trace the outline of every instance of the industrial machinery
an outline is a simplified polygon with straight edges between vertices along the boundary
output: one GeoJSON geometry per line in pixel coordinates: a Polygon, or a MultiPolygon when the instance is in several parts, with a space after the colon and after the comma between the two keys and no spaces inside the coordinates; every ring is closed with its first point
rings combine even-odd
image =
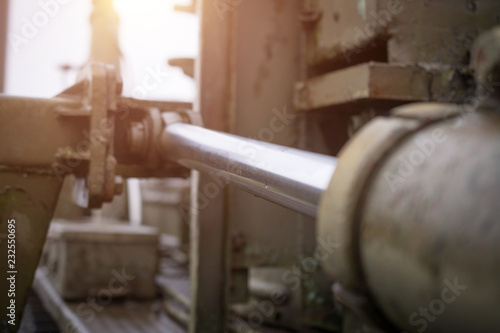
{"type": "MultiPolygon", "coordinates": [[[[15,271],[3,258],[0,265],[0,290],[10,289],[9,274],[16,274],[17,309],[22,309],[36,269],[64,177],[75,175],[74,201],[94,209],[114,199],[126,178],[192,177],[194,187],[188,217],[191,229],[191,298],[189,326],[190,332],[257,332],[264,322],[297,330],[320,329],[335,332],[496,332],[500,324],[500,207],[496,201],[500,185],[500,122],[498,85],[500,62],[500,29],[487,31],[471,46],[477,34],[499,22],[500,8],[496,1],[470,1],[462,8],[453,1],[361,1],[340,6],[338,1],[252,1],[221,5],[199,0],[202,42],[198,73],[200,100],[192,111],[181,104],[138,100],[121,96],[122,83],[112,66],[93,62],[83,70],[76,84],[52,99],[0,96],[0,233],[9,234],[8,220],[15,220],[17,259],[24,267],[15,271]],[[248,311],[246,320],[234,319],[229,313],[244,313],[229,306],[238,290],[248,288],[250,267],[292,267],[277,274],[285,286],[258,288],[266,300],[255,305],[261,312],[248,311]],[[303,114],[274,107],[269,125],[260,131],[257,140],[247,138],[244,125],[251,110],[265,104],[271,94],[279,101],[295,99],[294,108],[303,114]],[[295,144],[299,149],[270,142],[298,117],[303,138],[324,138],[295,144]],[[297,288],[302,291],[300,321],[283,323],[279,309],[297,288]],[[288,48],[297,48],[291,36],[304,29],[306,76],[289,73],[296,66],[296,55],[286,56],[288,48]],[[280,215],[275,206],[262,206],[255,196],[301,214],[280,215]],[[436,48],[439,39],[450,34],[461,44],[436,48]],[[246,52],[254,45],[263,45],[262,57],[246,58],[246,52]],[[248,33],[256,13],[264,16],[261,29],[248,33]],[[246,219],[241,212],[263,207],[262,223],[257,221],[260,212],[246,219]],[[441,26],[437,19],[443,9],[453,11],[441,26]],[[233,34],[250,37],[239,43],[233,34]],[[240,106],[246,113],[230,113],[240,106]],[[326,33],[330,28],[345,34],[326,33]],[[366,15],[378,14],[371,22],[366,15]],[[280,87],[285,81],[295,86],[280,87]],[[242,74],[236,79],[232,71],[242,74]]],[[[2,327],[8,331],[7,314],[2,312],[2,327]]],[[[8,309],[8,299],[0,297],[0,308],[8,309]]],[[[1,242],[2,253],[7,252],[7,242],[1,242]]]]}

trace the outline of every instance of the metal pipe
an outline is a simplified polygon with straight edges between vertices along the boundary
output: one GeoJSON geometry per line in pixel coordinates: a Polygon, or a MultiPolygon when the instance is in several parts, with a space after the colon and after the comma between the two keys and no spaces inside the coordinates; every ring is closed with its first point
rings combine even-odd
{"type": "MultiPolygon", "coordinates": [[[[319,201],[322,194],[327,188],[336,166],[337,158],[268,143],[210,130],[200,127],[182,123],[175,123],[167,126],[161,138],[161,146],[164,157],[186,167],[211,174],[215,185],[220,186],[230,184],[275,203],[316,218],[319,201]]],[[[208,196],[213,192],[207,188],[208,196]]]]}

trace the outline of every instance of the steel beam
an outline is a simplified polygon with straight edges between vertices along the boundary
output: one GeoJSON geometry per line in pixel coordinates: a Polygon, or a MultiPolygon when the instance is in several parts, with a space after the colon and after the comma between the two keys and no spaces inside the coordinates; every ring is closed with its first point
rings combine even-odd
{"type": "MultiPolygon", "coordinates": [[[[191,319],[189,326],[189,333],[212,333],[225,332],[228,313],[230,259],[230,239],[231,231],[229,220],[227,216],[227,199],[225,191],[221,191],[218,196],[214,197],[208,206],[201,210],[197,204],[192,205],[189,218],[191,237],[190,243],[191,319]]],[[[228,131],[228,117],[233,97],[231,91],[231,49],[233,17],[229,14],[225,20],[221,20],[212,1],[200,0],[197,4],[197,12],[200,18],[200,52],[195,64],[195,76],[197,84],[198,97],[194,105],[194,110],[202,112],[205,127],[216,130],[228,131]]],[[[195,204],[198,200],[200,191],[212,181],[209,176],[193,172],[191,201],[195,204]]]]}
{"type": "Polygon", "coordinates": [[[0,166],[4,166],[46,169],[53,170],[52,166],[55,160],[56,154],[60,148],[70,147],[75,150],[79,142],[86,137],[81,133],[89,127],[87,123],[79,119],[63,120],[60,115],[63,110],[78,110],[83,108],[83,104],[73,99],[65,98],[55,98],[51,99],[4,96],[0,96],[0,140],[2,147],[0,154],[0,166]]]}
{"type": "Polygon", "coordinates": [[[453,71],[444,66],[439,66],[429,69],[413,65],[380,63],[376,62],[369,62],[320,75],[298,83],[296,87],[296,108],[301,111],[313,110],[333,107],[365,100],[393,101],[402,103],[407,102],[437,100],[443,99],[450,100],[450,96],[456,101],[461,101],[471,92],[467,91],[465,86],[459,86],[451,84],[456,78],[453,71]]]}

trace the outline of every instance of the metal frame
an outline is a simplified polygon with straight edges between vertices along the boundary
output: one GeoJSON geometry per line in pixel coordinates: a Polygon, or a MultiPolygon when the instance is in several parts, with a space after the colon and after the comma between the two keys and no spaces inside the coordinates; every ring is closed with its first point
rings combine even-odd
{"type": "MultiPolygon", "coordinates": [[[[208,206],[202,210],[198,211],[198,192],[213,181],[209,175],[192,172],[192,186],[190,224],[191,238],[190,243],[191,315],[189,329],[190,333],[217,333],[226,331],[228,311],[230,258],[229,254],[230,232],[226,211],[227,207],[226,189],[222,190],[217,197],[213,198],[208,206]]],[[[232,99],[231,80],[231,40],[233,16],[229,15],[225,20],[221,20],[214,8],[212,1],[202,0],[197,3],[197,9],[200,19],[200,54],[195,65],[195,77],[197,82],[198,98],[195,102],[194,110],[202,113],[205,128],[228,132],[228,117],[232,99]]]]}

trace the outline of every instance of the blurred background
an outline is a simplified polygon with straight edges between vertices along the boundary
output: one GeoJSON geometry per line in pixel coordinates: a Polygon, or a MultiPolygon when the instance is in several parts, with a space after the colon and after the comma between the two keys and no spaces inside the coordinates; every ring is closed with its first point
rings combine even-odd
{"type": "MultiPolygon", "coordinates": [[[[183,74],[182,70],[168,65],[167,60],[173,58],[194,58],[198,51],[198,18],[194,15],[174,10],[174,6],[189,3],[182,0],[114,0],[114,7],[120,18],[119,33],[119,46],[122,54],[121,65],[124,82],[124,95],[143,99],[162,100],[175,100],[192,102],[195,94],[195,85],[192,79],[183,74]],[[147,95],[134,96],[134,86],[141,83],[149,69],[169,73],[154,90],[148,90],[147,95]]],[[[5,87],[5,94],[38,97],[52,97],[74,83],[78,71],[89,59],[91,44],[91,31],[90,18],[92,10],[92,0],[71,0],[64,4],[54,1],[60,8],[51,7],[54,13],[49,22],[38,30],[29,41],[16,46],[14,34],[23,37],[23,28],[26,29],[26,21],[33,22],[34,17],[42,9],[40,3],[49,4],[53,1],[10,1],[9,8],[7,55],[5,87]]]]}
{"type": "MultiPolygon", "coordinates": [[[[192,76],[193,59],[197,57],[199,49],[199,19],[193,12],[191,0],[54,0],[26,1],[0,0],[0,21],[7,32],[5,47],[5,73],[0,75],[0,93],[16,96],[51,98],[73,85],[81,69],[91,60],[104,61],[118,66],[124,84],[122,96],[145,100],[185,102],[189,109],[195,98],[196,85],[192,76]],[[187,65],[181,68],[168,64],[187,65]]],[[[105,224],[122,225],[133,224],[137,232],[149,233],[148,225],[161,235],[161,251],[171,253],[172,245],[177,248],[188,243],[187,227],[178,205],[189,205],[189,179],[152,179],[148,180],[128,179],[123,194],[102,209],[92,211],[78,207],[71,201],[74,177],[68,176],[65,181],[54,221],[65,222],[97,221],[105,224]]],[[[21,329],[24,333],[54,331],[56,327],[42,306],[36,293],[31,293],[21,329]]],[[[185,294],[189,294],[186,268],[182,265],[181,270],[182,278],[176,288],[185,294]]],[[[51,241],[48,240],[41,266],[46,267],[54,266],[47,253],[52,253],[51,241]]],[[[162,329],[172,332],[180,329],[171,322],[162,323],[162,329]]],[[[95,320],[93,331],[99,331],[101,323],[95,320]]],[[[178,252],[184,264],[186,260],[184,252],[178,252]]],[[[147,256],[153,261],[157,259],[155,254],[147,256]]],[[[151,303],[142,306],[148,311],[151,303]]],[[[118,261],[116,257],[110,256],[111,261],[118,261]]],[[[141,313],[135,306],[132,312],[141,313]]],[[[161,267],[165,267],[166,262],[162,260],[161,267]]],[[[152,252],[156,253],[157,249],[152,247],[152,252]]],[[[113,330],[109,327],[101,330],[113,330]]]]}
{"type": "MultiPolygon", "coordinates": [[[[181,68],[169,65],[169,61],[175,63],[192,65],[192,60],[198,55],[198,17],[189,11],[192,2],[180,0],[147,0],[143,1],[125,0],[72,0],[12,1],[4,0],[8,5],[5,83],[5,94],[19,96],[51,98],[75,83],[76,77],[84,65],[92,59],[117,65],[124,83],[123,96],[146,100],[186,102],[193,103],[195,96],[195,84],[191,74],[186,75],[181,68]],[[117,40],[117,45],[110,45],[112,40],[117,40]]],[[[180,203],[189,185],[189,180],[167,180],[139,181],[135,179],[128,179],[124,195],[104,207],[104,211],[94,211],[93,215],[108,217],[129,221],[133,224],[149,223],[161,228],[164,210],[154,208],[142,209],[143,191],[157,205],[158,201],[154,189],[174,186],[173,193],[166,200],[166,206],[174,208],[169,219],[181,220],[175,205],[180,203]]],[[[65,194],[61,198],[56,217],[73,219],[91,212],[83,212],[71,202],[72,177],[67,177],[65,194]]]]}

